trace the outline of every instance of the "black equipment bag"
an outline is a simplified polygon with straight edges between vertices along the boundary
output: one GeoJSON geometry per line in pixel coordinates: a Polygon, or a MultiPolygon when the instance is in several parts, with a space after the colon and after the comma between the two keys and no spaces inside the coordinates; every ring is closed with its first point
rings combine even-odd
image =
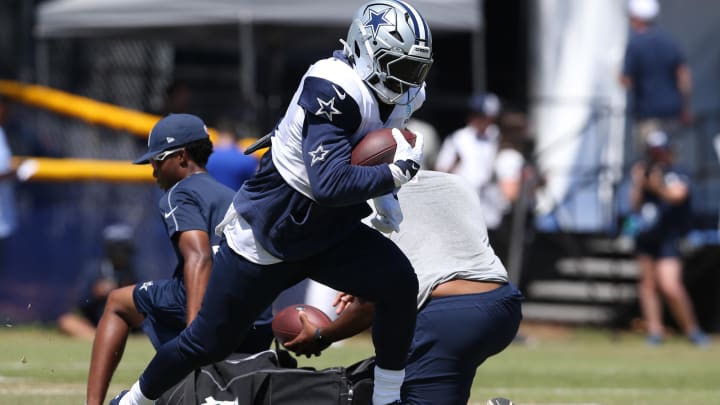
{"type": "Polygon", "coordinates": [[[189,374],[186,378],[160,397],[155,404],[160,405],[367,405],[371,403],[373,383],[374,356],[347,367],[335,367],[319,370],[312,368],[297,368],[297,361],[285,350],[268,350],[253,355],[241,354],[233,354],[225,360],[204,367],[189,374]]]}

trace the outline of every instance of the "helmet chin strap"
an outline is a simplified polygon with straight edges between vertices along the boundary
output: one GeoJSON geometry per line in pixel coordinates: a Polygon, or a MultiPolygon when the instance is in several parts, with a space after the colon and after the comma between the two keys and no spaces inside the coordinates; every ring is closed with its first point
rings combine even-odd
{"type": "Polygon", "coordinates": [[[352,52],[350,47],[346,41],[342,39],[339,39],[339,41],[343,46],[343,52],[346,57],[347,57],[348,61],[351,65],[352,66],[354,66],[355,62],[355,57],[352,52]]]}

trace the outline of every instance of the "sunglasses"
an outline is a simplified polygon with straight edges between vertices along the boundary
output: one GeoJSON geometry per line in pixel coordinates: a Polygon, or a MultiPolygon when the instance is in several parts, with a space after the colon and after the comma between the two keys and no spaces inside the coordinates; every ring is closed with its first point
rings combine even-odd
{"type": "Polygon", "coordinates": [[[166,159],[170,156],[184,149],[185,148],[179,148],[175,149],[167,150],[151,158],[152,160],[157,161],[162,161],[166,159]]]}

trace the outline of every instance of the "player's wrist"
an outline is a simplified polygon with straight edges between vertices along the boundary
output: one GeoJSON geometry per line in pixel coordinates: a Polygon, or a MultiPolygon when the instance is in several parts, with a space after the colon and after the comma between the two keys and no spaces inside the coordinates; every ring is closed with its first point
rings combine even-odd
{"type": "Polygon", "coordinates": [[[400,187],[412,179],[416,175],[420,168],[419,163],[409,159],[405,160],[399,160],[389,165],[390,170],[396,187],[400,187]]]}
{"type": "Polygon", "coordinates": [[[314,334],[314,342],[320,347],[324,349],[325,348],[327,347],[332,343],[323,335],[321,327],[317,327],[314,334]]]}

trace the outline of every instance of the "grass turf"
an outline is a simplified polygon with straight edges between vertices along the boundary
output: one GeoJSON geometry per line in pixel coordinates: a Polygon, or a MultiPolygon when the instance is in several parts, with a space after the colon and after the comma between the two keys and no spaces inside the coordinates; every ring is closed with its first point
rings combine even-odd
{"type": "MultiPolygon", "coordinates": [[[[528,340],[523,344],[514,344],[502,353],[490,359],[479,368],[472,391],[470,403],[484,404],[489,398],[500,396],[510,398],[520,404],[720,404],[720,343],[716,342],[708,348],[697,349],[680,338],[671,339],[661,347],[648,347],[640,334],[614,334],[602,329],[535,328],[523,326],[523,332],[528,340]]],[[[90,343],[61,336],[53,330],[40,327],[5,327],[0,332],[0,405],[82,404],[91,347],[90,343]]],[[[130,386],[152,356],[153,350],[146,338],[139,334],[131,338],[110,390],[110,396],[130,386]]],[[[327,350],[320,358],[299,358],[300,365],[321,368],[338,365],[347,365],[371,355],[372,347],[366,334],[327,350]]]]}

